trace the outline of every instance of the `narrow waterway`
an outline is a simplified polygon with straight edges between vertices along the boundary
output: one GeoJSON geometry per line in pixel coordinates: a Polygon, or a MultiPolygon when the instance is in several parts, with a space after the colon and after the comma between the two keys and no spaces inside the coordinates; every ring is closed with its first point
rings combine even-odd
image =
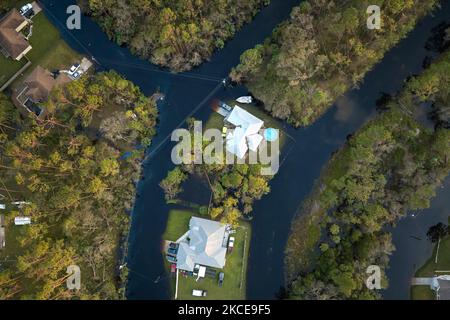
{"type": "MultiPolygon", "coordinates": [[[[173,166],[170,160],[172,145],[167,139],[172,130],[183,124],[185,117],[192,115],[199,119],[206,119],[210,112],[208,105],[212,98],[233,98],[247,92],[243,87],[225,89],[220,82],[238,62],[240,54],[245,50],[264,40],[278,23],[287,18],[292,7],[298,4],[299,0],[274,0],[256,16],[253,22],[245,27],[220,51],[215,54],[210,61],[193,71],[175,75],[131,55],[129,51],[110,42],[98,26],[88,17],[82,17],[82,30],[67,31],[65,24],[67,17],[66,8],[76,0],[44,0],[45,12],[61,31],[64,38],[74,49],[96,59],[100,69],[114,69],[141,87],[146,95],[158,90],[165,94],[165,100],[160,105],[160,124],[145,164],[144,179],[138,186],[138,196],[133,214],[128,261],[130,272],[128,295],[129,299],[170,299],[168,281],[165,275],[160,247],[161,236],[165,228],[168,209],[158,183],[173,166]]],[[[315,180],[333,152],[343,145],[348,134],[356,130],[375,113],[375,104],[383,92],[391,94],[399,90],[407,77],[421,72],[423,59],[430,54],[424,47],[433,27],[446,20],[450,21],[450,6],[447,0],[442,9],[420,23],[412,33],[387,55],[367,76],[359,89],[351,91],[339,100],[328,113],[313,125],[305,129],[285,128],[296,141],[294,147],[271,184],[272,192],[255,204],[247,287],[248,299],[272,299],[284,281],[283,263],[285,246],[290,227],[290,223],[299,205],[309,192],[315,180]]],[[[416,258],[428,255],[426,246],[406,251],[401,250],[401,236],[414,233],[407,225],[403,228],[394,229],[394,238],[399,249],[405,257],[399,258],[394,254],[391,265],[391,288],[385,293],[388,298],[404,298],[410,290],[404,285],[402,270],[411,268],[416,258]]],[[[439,206],[433,206],[427,214],[430,223],[441,218],[439,206]]]]}

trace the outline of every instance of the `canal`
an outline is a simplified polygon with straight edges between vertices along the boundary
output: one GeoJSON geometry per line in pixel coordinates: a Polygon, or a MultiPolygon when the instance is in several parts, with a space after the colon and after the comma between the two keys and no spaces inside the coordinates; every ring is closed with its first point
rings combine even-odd
{"type": "MultiPolygon", "coordinates": [[[[158,90],[166,96],[159,106],[160,113],[158,133],[153,142],[144,165],[144,178],[139,184],[129,241],[128,263],[130,275],[127,293],[128,299],[170,299],[168,279],[164,275],[163,259],[160,250],[161,236],[165,228],[169,208],[165,202],[163,193],[158,184],[173,166],[170,160],[172,145],[169,138],[174,129],[183,125],[185,118],[194,115],[197,119],[206,120],[210,112],[209,103],[212,98],[228,99],[248,93],[244,87],[225,88],[220,81],[228,75],[230,69],[238,63],[240,54],[245,50],[263,41],[276,25],[287,18],[293,6],[298,4],[299,0],[272,0],[270,5],[262,10],[251,23],[242,28],[237,34],[222,50],[215,53],[210,61],[192,71],[179,74],[174,74],[131,55],[128,49],[120,47],[109,41],[98,25],[88,17],[82,17],[82,30],[67,30],[65,24],[67,17],[66,10],[75,0],[43,0],[46,14],[60,30],[65,40],[75,49],[96,61],[100,70],[113,69],[135,83],[148,95],[158,90]]],[[[248,273],[247,294],[249,299],[272,299],[284,282],[284,249],[290,228],[291,221],[298,207],[310,191],[315,180],[333,152],[342,146],[348,134],[352,133],[375,114],[376,102],[383,93],[392,94],[399,90],[407,77],[421,72],[424,58],[436,54],[425,50],[425,44],[435,26],[444,21],[450,21],[450,4],[447,0],[442,8],[424,20],[368,74],[359,89],[352,90],[338,100],[332,108],[318,121],[308,128],[294,129],[288,126],[284,128],[295,140],[295,144],[271,184],[271,193],[255,204],[253,226],[248,273]]],[[[410,235],[424,231],[427,225],[440,221],[443,215],[442,206],[434,204],[450,199],[448,187],[441,190],[430,209],[423,213],[427,218],[426,223],[416,218],[416,224],[407,222],[414,218],[405,218],[393,232],[398,251],[393,255],[390,270],[391,286],[385,293],[386,298],[408,298],[409,289],[405,280],[405,274],[426,259],[431,252],[424,240],[421,246],[411,242],[410,235]],[[422,231],[416,229],[417,224],[422,224],[422,231]]]]}

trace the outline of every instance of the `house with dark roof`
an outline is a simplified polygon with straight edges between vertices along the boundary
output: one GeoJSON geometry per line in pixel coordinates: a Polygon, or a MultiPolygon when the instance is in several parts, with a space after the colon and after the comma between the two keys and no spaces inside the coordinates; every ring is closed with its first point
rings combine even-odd
{"type": "Polygon", "coordinates": [[[32,112],[39,116],[43,115],[43,108],[39,105],[46,102],[53,88],[60,85],[70,82],[71,80],[67,74],[61,73],[56,76],[49,71],[38,65],[23,82],[22,86],[19,87],[13,95],[12,99],[16,106],[20,107],[21,106],[25,107],[30,112],[32,112]]]}
{"type": "Polygon", "coordinates": [[[0,51],[6,56],[18,61],[22,59],[32,48],[31,46],[25,37],[21,32],[24,28],[30,24],[30,20],[29,20],[24,17],[15,9],[13,9],[4,16],[0,21],[0,51]]]}

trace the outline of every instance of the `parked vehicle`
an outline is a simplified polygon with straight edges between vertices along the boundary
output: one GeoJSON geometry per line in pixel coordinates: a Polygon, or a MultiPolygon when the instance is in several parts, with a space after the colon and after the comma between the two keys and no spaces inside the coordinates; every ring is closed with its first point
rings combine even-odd
{"type": "Polygon", "coordinates": [[[228,246],[228,252],[232,252],[234,248],[235,239],[234,237],[230,237],[229,239],[228,246]]]}
{"type": "Polygon", "coordinates": [[[177,261],[176,257],[170,255],[166,255],[167,260],[170,262],[176,262],[177,261]]]}
{"type": "Polygon", "coordinates": [[[70,72],[73,73],[78,70],[78,69],[80,65],[78,64],[73,65],[70,69],[70,72]]]}
{"type": "Polygon", "coordinates": [[[225,138],[227,134],[228,128],[224,126],[222,129],[222,137],[224,137],[225,138]]]}
{"type": "Polygon", "coordinates": [[[29,3],[21,7],[20,11],[19,11],[21,15],[25,15],[30,12],[29,11],[33,9],[33,8],[32,4],[29,3]]]}
{"type": "Polygon", "coordinates": [[[176,255],[178,250],[178,249],[173,248],[169,248],[168,251],[168,253],[172,255],[176,255]]]}
{"type": "Polygon", "coordinates": [[[225,273],[221,272],[219,274],[219,279],[218,283],[219,287],[222,287],[224,279],[224,274],[225,273]]]}
{"type": "Polygon", "coordinates": [[[75,72],[74,72],[72,76],[74,79],[78,79],[81,75],[81,73],[77,71],[75,72]]]}
{"type": "Polygon", "coordinates": [[[176,271],[176,264],[171,264],[171,273],[175,273],[176,271]]]}
{"type": "Polygon", "coordinates": [[[219,101],[219,106],[224,109],[228,111],[232,111],[232,107],[231,107],[225,103],[221,101],[219,101]]]}
{"type": "Polygon", "coordinates": [[[179,244],[175,242],[171,242],[169,245],[169,248],[172,248],[177,249],[179,246],[179,244]]]}
{"type": "Polygon", "coordinates": [[[192,292],[192,296],[201,297],[206,297],[207,295],[207,291],[205,290],[195,290],[195,288],[192,292]]]}

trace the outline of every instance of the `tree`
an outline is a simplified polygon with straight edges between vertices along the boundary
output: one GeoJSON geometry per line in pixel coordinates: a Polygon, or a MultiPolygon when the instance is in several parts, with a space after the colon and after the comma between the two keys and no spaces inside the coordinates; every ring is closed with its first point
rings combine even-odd
{"type": "Polygon", "coordinates": [[[440,239],[448,235],[449,233],[449,227],[446,225],[442,223],[438,223],[437,225],[431,226],[427,232],[427,236],[428,240],[434,243],[438,242],[440,239]]]}
{"type": "Polygon", "coordinates": [[[187,179],[187,175],[182,171],[180,167],[176,166],[173,170],[169,172],[165,179],[160,182],[160,187],[164,190],[165,194],[166,200],[171,200],[175,199],[177,195],[181,192],[182,192],[181,184],[187,179]]]}

